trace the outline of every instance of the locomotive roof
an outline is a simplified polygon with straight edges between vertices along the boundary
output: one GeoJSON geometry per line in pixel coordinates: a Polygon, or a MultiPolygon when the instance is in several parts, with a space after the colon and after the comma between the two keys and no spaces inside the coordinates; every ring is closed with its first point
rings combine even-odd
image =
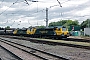
{"type": "Polygon", "coordinates": [[[64,26],[51,26],[48,28],[55,28],[53,27],[62,28],[67,28],[64,26]]]}
{"type": "Polygon", "coordinates": [[[54,28],[38,28],[36,29],[45,30],[52,30],[56,28],[57,27],[52,27],[54,28]]]}

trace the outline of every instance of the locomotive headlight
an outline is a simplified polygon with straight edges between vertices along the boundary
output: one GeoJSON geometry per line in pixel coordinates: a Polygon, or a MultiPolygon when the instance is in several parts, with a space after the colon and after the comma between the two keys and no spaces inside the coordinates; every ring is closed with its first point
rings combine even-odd
{"type": "Polygon", "coordinates": [[[67,36],[70,36],[69,32],[68,34],[67,32],[67,36]]]}

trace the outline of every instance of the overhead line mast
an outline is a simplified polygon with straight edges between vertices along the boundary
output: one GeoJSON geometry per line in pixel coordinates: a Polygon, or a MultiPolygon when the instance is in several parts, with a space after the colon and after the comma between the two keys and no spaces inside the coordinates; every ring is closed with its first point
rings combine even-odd
{"type": "MultiPolygon", "coordinates": [[[[46,29],[48,26],[48,8],[46,8],[46,29]]],[[[57,0],[60,5],[60,7],[62,7],[60,2],[57,0]]]]}
{"type": "Polygon", "coordinates": [[[46,29],[48,26],[48,8],[46,8],[46,29]]]}

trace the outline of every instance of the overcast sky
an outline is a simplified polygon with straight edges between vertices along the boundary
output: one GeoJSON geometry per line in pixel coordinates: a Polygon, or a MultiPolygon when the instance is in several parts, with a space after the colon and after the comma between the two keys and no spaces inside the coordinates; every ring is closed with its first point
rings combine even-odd
{"type": "MultiPolygon", "coordinates": [[[[57,0],[38,0],[38,1],[39,2],[32,2],[32,1],[32,0],[28,0],[27,1],[27,2],[24,0],[0,0],[0,27],[4,27],[9,26],[13,28],[19,28],[33,26],[38,26],[42,25],[46,26],[46,8],[48,8],[48,18],[49,22],[48,20],[49,24],[50,22],[54,22],[66,19],[78,20],[79,22],[80,23],[84,21],[85,20],[90,18],[90,0],[58,0],[58,1],[60,1],[62,7],[59,6],[61,5],[57,2],[57,0]]],[[[35,1],[37,1],[37,0],[33,0],[33,1],[35,1]]]]}

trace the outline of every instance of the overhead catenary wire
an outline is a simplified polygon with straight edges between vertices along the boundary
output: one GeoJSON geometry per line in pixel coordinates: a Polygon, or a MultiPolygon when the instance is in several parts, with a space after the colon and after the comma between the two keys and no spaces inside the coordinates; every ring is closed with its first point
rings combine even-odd
{"type": "MultiPolygon", "coordinates": [[[[37,13],[36,11],[35,13],[37,13]]],[[[44,8],[44,10],[45,10],[45,9],[44,8]]],[[[42,11],[43,11],[43,10],[42,9],[42,11]]],[[[61,13],[61,15],[62,15],[62,14],[61,13]]]]}
{"type": "MultiPolygon", "coordinates": [[[[0,16],[2,14],[10,8],[11,6],[18,2],[18,0],[16,0],[13,4],[9,6],[9,8],[8,8],[1,13],[0,12],[0,16]]],[[[3,24],[7,24],[8,23],[8,19],[7,21],[3,24]]],[[[10,25],[11,27],[14,23],[10,25]]],[[[11,14],[15,14],[17,11],[14,13],[11,14]]],[[[14,18],[10,19],[11,20],[14,18]]],[[[7,14],[6,13],[6,15],[7,15],[7,14]]],[[[14,20],[14,22],[15,22],[15,21],[14,20]]]]}
{"type": "Polygon", "coordinates": [[[29,26],[30,24],[32,26],[30,22],[29,21],[28,19],[29,26]]]}
{"type": "MultiPolygon", "coordinates": [[[[47,9],[45,9],[41,10],[33,13],[37,13],[45,10],[47,9]]],[[[59,6],[59,5],[58,4],[58,6],[59,6]]],[[[30,14],[29,13],[29,15],[30,15],[30,14]]],[[[25,16],[24,15],[24,17],[25,17],[25,16]]],[[[26,17],[27,17],[27,16],[26,15],[26,17]]]]}
{"type": "MultiPolygon", "coordinates": [[[[46,9],[41,9],[43,10],[40,10],[36,12],[32,13],[35,14],[33,13],[43,12],[45,10],[46,12],[46,9]]],[[[56,6],[60,6],[58,5],[54,5],[52,6],[48,7],[50,8],[56,6]]],[[[71,0],[67,0],[67,1],[60,3],[62,4],[67,2],[71,0]]],[[[30,1],[31,1],[32,0],[30,0],[30,1]]],[[[30,14],[29,13],[29,15],[30,15],[30,14]]]]}
{"type": "Polygon", "coordinates": [[[10,25],[11,27],[15,22],[15,21],[10,25]]]}
{"type": "Polygon", "coordinates": [[[72,0],[68,0],[66,1],[65,1],[61,3],[59,1],[58,2],[60,5],[55,5],[48,7],[51,8],[55,6],[59,6],[62,7],[62,5],[61,4],[65,3],[69,1],[70,1],[72,0]]]}
{"type": "MultiPolygon", "coordinates": [[[[47,9],[44,9],[40,10],[36,12],[33,13],[37,13],[45,10],[47,9]]],[[[32,14],[29,14],[29,16],[18,17],[21,18],[23,18],[28,17],[32,14]]],[[[65,2],[64,1],[64,3],[65,3],[65,2]]],[[[28,22],[29,24],[29,21],[28,22]]]]}
{"type": "Polygon", "coordinates": [[[3,0],[2,0],[2,3],[1,1],[0,5],[5,1],[3,0]]]}
{"type": "MultiPolygon", "coordinates": [[[[42,12],[47,9],[43,9],[41,10],[40,10],[36,12],[33,13],[35,13],[42,12]]],[[[70,0],[63,2],[64,3],[70,1],[70,0]]],[[[55,5],[53,6],[58,6],[59,5],[55,5]]],[[[51,8],[52,6],[48,7],[51,8]]],[[[26,1],[28,0],[24,0],[26,1]]],[[[31,15],[30,13],[29,15],[31,15]]],[[[23,18],[22,16],[21,18],[23,18]]],[[[30,1],[31,1],[32,0],[30,0],[30,1]]],[[[61,2],[61,4],[62,4],[62,3],[61,2]]],[[[25,17],[25,16],[24,15],[24,17],[25,17]]]]}
{"type": "MultiPolygon", "coordinates": [[[[33,12],[36,13],[43,11],[45,9],[39,11],[33,12]]],[[[13,13],[9,13],[12,14],[16,14],[16,13],[21,11],[17,11],[13,13]]],[[[26,0],[25,0],[26,2],[28,1],[26,0]]],[[[30,15],[32,14],[27,14],[30,15]]],[[[30,3],[29,5],[31,5],[30,3]]],[[[25,9],[27,9],[26,7],[25,9]]],[[[23,18],[22,16],[21,18],[23,18]]],[[[17,1],[17,3],[18,3],[18,2],[17,1]]],[[[37,9],[38,11],[38,8],[37,9]]],[[[7,9],[6,8],[6,10],[7,10],[7,9]]],[[[7,15],[7,14],[6,13],[6,15],[7,15]]]]}
{"type": "MultiPolygon", "coordinates": [[[[41,10],[33,13],[37,13],[42,11],[46,9],[41,10]]],[[[20,18],[24,18],[25,16],[24,17],[20,17],[20,18]]],[[[25,0],[25,1],[26,1],[27,0],[25,0]]],[[[29,15],[30,15],[30,14],[29,13],[29,15]]],[[[27,16],[26,15],[26,17],[27,17],[27,16]]]]}
{"type": "MultiPolygon", "coordinates": [[[[9,13],[11,14],[15,14],[21,11],[17,11],[13,13],[9,13]]],[[[25,1],[21,1],[19,2],[23,2],[25,1]]],[[[6,15],[10,15],[8,14],[6,13],[6,15]]],[[[19,3],[18,0],[17,3],[19,3]]]]}
{"type": "MultiPolygon", "coordinates": [[[[34,15],[35,13],[42,12],[47,9],[43,9],[35,12],[33,12],[34,15]]],[[[54,6],[59,6],[59,5],[53,5],[53,6],[51,6],[49,8],[54,7],[54,6]]],[[[64,2],[63,3],[70,1],[70,0],[68,0],[64,2]]],[[[31,15],[31,14],[28,14],[28,15],[31,15]]],[[[23,18],[23,17],[20,17],[20,18],[23,18]]],[[[27,0],[24,1],[27,1],[27,0]]],[[[61,4],[63,4],[61,3],[61,4]]],[[[30,1],[31,1],[31,0],[30,1]]],[[[25,16],[24,17],[25,17],[25,16]]],[[[27,16],[26,16],[27,17],[27,16]]],[[[29,16],[28,16],[29,17],[29,16]]]]}
{"type": "Polygon", "coordinates": [[[24,0],[27,2],[25,3],[29,5],[30,4],[26,1],[28,0],[24,0]]]}
{"type": "MultiPolygon", "coordinates": [[[[77,5],[72,9],[74,10],[78,10],[78,7],[83,7],[81,6],[83,5],[77,5]]],[[[88,15],[83,15],[81,16],[73,16],[76,17],[86,17],[88,15]]],[[[70,0],[63,2],[60,4],[65,3],[69,1],[72,1],[70,0]]],[[[59,6],[60,5],[56,5],[54,6],[59,6]]],[[[50,6],[50,8],[53,7],[53,6],[50,6]]],[[[81,8],[79,8],[79,9],[80,9],[81,8]]],[[[62,17],[62,14],[61,15],[62,17]]],[[[72,15],[71,14],[71,16],[72,16],[72,15]]]]}
{"type": "MultiPolygon", "coordinates": [[[[68,1],[65,1],[61,3],[59,2],[60,6],[61,7],[62,7],[61,4],[65,3],[71,0],[66,0],[68,1]]],[[[55,6],[59,6],[59,5],[54,5],[47,8],[51,8],[55,6]]],[[[38,12],[45,10],[47,9],[43,9],[38,12]]],[[[36,11],[35,13],[37,13],[36,11]]]]}
{"type": "MultiPolygon", "coordinates": [[[[43,9],[41,10],[33,13],[37,13],[40,12],[44,10],[45,10],[47,9],[43,9]]],[[[66,0],[64,3],[67,2],[66,0]]],[[[25,0],[27,2],[28,4],[27,0],[25,0]]],[[[17,2],[16,0],[15,4],[17,2]]],[[[36,2],[37,2],[39,1],[34,1],[36,2]]],[[[69,1],[71,0],[67,0],[69,1]]],[[[56,6],[58,6],[57,4],[56,6]]],[[[13,4],[14,4],[14,3],[13,2],[13,4]]],[[[61,2],[61,4],[62,4],[62,3],[61,2]]],[[[55,6],[55,5],[54,4],[54,6],[55,6]]],[[[10,5],[10,7],[11,7],[11,6],[10,5]]],[[[7,10],[7,9],[6,8],[6,10],[7,10]]],[[[30,0],[30,1],[31,1],[31,0],[30,0]]],[[[32,1],[32,2],[33,2],[33,1],[32,1]]]]}
{"type": "Polygon", "coordinates": [[[5,11],[6,11],[12,6],[15,4],[15,2],[16,4],[18,0],[17,0],[13,3],[11,4],[13,5],[10,5],[7,9],[0,13],[1,16],[5,11]]]}

